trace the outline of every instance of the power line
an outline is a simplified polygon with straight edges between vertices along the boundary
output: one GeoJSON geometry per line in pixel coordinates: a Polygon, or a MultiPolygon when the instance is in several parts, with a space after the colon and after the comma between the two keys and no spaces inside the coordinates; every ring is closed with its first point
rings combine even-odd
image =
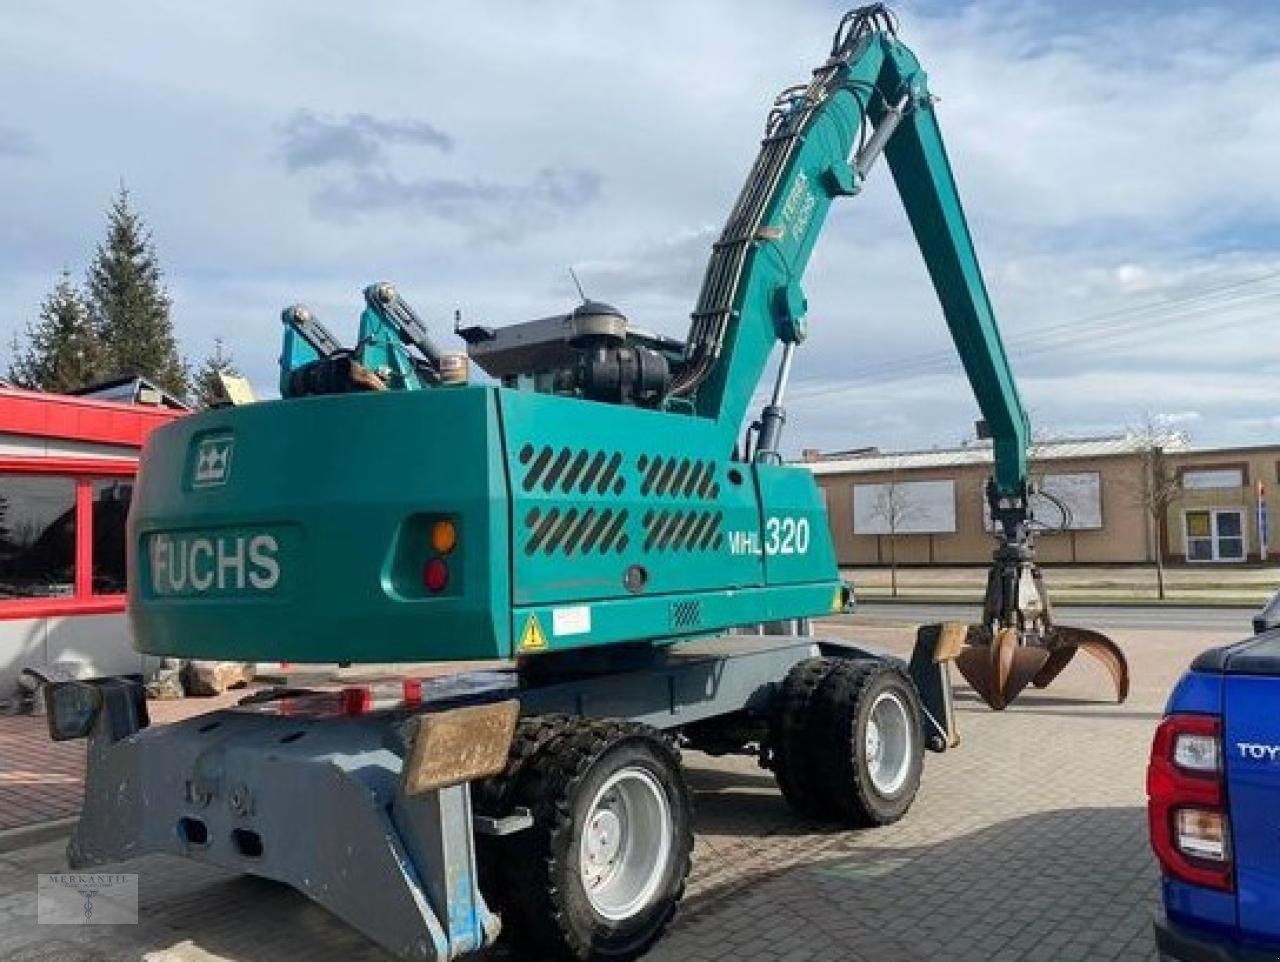
{"type": "MultiPolygon", "coordinates": [[[[1258,320],[1256,311],[1241,317],[1221,317],[1221,312],[1276,298],[1280,290],[1236,293],[1280,277],[1280,271],[1274,271],[1245,280],[1215,286],[1182,297],[1090,316],[1074,321],[1058,322],[1023,331],[1005,343],[1010,354],[1020,361],[1060,351],[1064,348],[1085,341],[1093,348],[1088,355],[1097,358],[1099,346],[1113,349],[1136,336],[1149,337],[1153,330],[1166,331],[1191,325],[1192,330],[1215,330],[1258,320]],[[1215,312],[1214,318],[1203,318],[1206,312],[1215,312]],[[1170,310],[1184,306],[1184,311],[1170,310]]],[[[870,385],[910,379],[933,373],[951,371],[957,363],[954,350],[927,352],[885,364],[855,366],[847,372],[847,378],[858,383],[805,389],[802,385],[792,393],[791,401],[808,401],[856,391],[870,385]]]]}
{"type": "MultiPolygon", "coordinates": [[[[1241,297],[1221,297],[1224,288],[1185,297],[1181,299],[1112,312],[1075,322],[1061,322],[1022,332],[1005,342],[1009,348],[1031,345],[1070,343],[1095,332],[1108,334],[1142,325],[1143,330],[1150,326],[1149,322],[1162,320],[1166,323],[1181,323],[1187,318],[1208,310],[1217,310],[1275,295],[1274,291],[1262,292],[1241,297]],[[1158,315],[1151,316],[1153,310],[1167,311],[1179,305],[1188,305],[1189,311],[1162,318],[1158,315]],[[1115,323],[1128,318],[1129,323],[1115,323]],[[1218,299],[1208,298],[1209,293],[1218,299]]],[[[954,349],[924,353],[884,364],[851,369],[850,375],[905,371],[920,368],[927,370],[937,363],[944,363],[948,368],[954,361],[954,349]]],[[[1269,280],[1270,276],[1257,278],[1247,283],[1254,284],[1269,280]]],[[[1230,287],[1243,287],[1243,282],[1230,287]]]]}

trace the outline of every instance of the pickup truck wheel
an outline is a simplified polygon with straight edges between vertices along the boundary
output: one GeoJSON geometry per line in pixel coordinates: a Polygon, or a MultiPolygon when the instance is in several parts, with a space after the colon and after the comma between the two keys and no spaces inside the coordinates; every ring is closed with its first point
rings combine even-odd
{"type": "Polygon", "coordinates": [[[841,821],[862,826],[887,825],[900,819],[911,806],[919,787],[923,764],[922,712],[914,685],[902,669],[891,662],[867,659],[842,661],[826,674],[813,696],[812,737],[823,784],[841,821]]]}
{"type": "Polygon", "coordinates": [[[663,932],[675,913],[689,871],[692,846],[691,803],[676,751],[658,731],[640,724],[603,720],[569,720],[528,758],[508,797],[512,806],[527,806],[534,815],[534,826],[505,840],[502,903],[507,909],[511,945],[523,947],[527,939],[548,954],[581,962],[620,962],[641,956],[663,932]]]}

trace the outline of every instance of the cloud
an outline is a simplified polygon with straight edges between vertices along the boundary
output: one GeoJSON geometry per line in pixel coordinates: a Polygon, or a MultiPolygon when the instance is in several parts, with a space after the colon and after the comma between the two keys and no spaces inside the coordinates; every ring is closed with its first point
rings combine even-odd
{"type": "Polygon", "coordinates": [[[6,126],[0,125],[0,156],[21,157],[28,156],[34,153],[34,148],[28,135],[23,131],[6,126]]]}
{"type": "Polygon", "coordinates": [[[363,169],[384,165],[387,161],[387,146],[401,144],[430,147],[448,153],[453,147],[453,138],[423,120],[384,120],[365,113],[359,113],[340,118],[321,115],[308,110],[298,110],[282,127],[282,155],[286,168],[292,171],[335,166],[363,169]]]}
{"type": "MultiPolygon", "coordinates": [[[[324,179],[310,191],[310,207],[317,215],[342,224],[392,214],[406,219],[425,215],[468,228],[472,235],[493,239],[510,239],[536,229],[559,214],[579,210],[599,197],[602,181],[600,175],[584,168],[566,165],[542,167],[526,180],[506,182],[479,176],[424,176],[400,173],[394,168],[391,146],[429,147],[445,155],[455,151],[455,138],[423,120],[385,120],[362,112],[339,119],[300,109],[281,127],[281,157],[288,172],[321,171],[324,179]]],[[[463,160],[454,166],[469,166],[463,160]]]]}
{"type": "MultiPolygon", "coordinates": [[[[203,7],[141,0],[146,29],[100,5],[86,5],[76,31],[63,31],[50,4],[15,5],[0,32],[0,88],[25,91],[6,105],[4,121],[38,145],[42,163],[7,163],[0,197],[0,345],[30,316],[62,264],[80,269],[101,234],[103,206],[123,175],[154,229],[185,349],[199,357],[220,332],[258,386],[271,391],[281,305],[305,299],[344,342],[352,341],[364,283],[391,278],[441,333],[455,307],[485,324],[547,315],[577,301],[565,267],[574,264],[591,296],[614,302],[640,325],[683,335],[710,249],[751,165],[771,97],[822,61],[839,11],[821,0],[708,0],[694,5],[587,1],[435,5],[387,0],[376,16],[335,0],[228,1],[203,7]],[[336,48],[357,51],[335,72],[331,58],[336,48]]],[[[901,35],[927,68],[952,166],[1023,395],[1037,422],[1057,434],[1119,430],[1146,411],[1197,411],[1196,442],[1275,439],[1268,412],[1280,408],[1280,357],[1266,338],[1280,303],[1280,280],[1185,311],[1181,298],[1280,270],[1280,186],[1267,150],[1280,141],[1280,100],[1259,94],[1280,84],[1280,4],[1207,5],[1191,1],[903,0],[901,35]]],[[[810,336],[796,359],[786,445],[925,447],[970,436],[976,408],[886,165],[879,165],[861,195],[836,204],[803,283],[810,302],[810,336]]]]}
{"type": "Polygon", "coordinates": [[[687,307],[693,303],[714,242],[719,233],[719,227],[705,225],[683,230],[655,242],[643,244],[624,255],[607,258],[593,258],[581,261],[576,268],[590,287],[606,292],[608,297],[626,297],[663,298],[679,302],[687,307]]]}
{"type": "Polygon", "coordinates": [[[512,238],[535,228],[559,214],[573,212],[593,202],[599,195],[603,178],[591,171],[575,168],[543,168],[526,182],[513,184],[475,179],[469,180],[433,177],[401,178],[386,172],[359,171],[347,181],[320,188],[312,198],[317,213],[341,219],[381,216],[391,213],[411,218],[422,213],[474,229],[491,238],[512,238]]]}

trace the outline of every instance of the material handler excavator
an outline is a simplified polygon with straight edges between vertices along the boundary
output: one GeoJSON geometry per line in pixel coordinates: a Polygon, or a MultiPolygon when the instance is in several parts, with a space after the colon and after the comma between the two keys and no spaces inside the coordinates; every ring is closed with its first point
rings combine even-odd
{"type": "Polygon", "coordinates": [[[145,452],[129,523],[129,611],[138,649],[149,654],[240,661],[347,663],[500,661],[491,669],[327,691],[265,690],[226,710],[151,729],[137,677],[56,683],[46,692],[52,737],[91,739],[84,811],[68,851],[74,866],[104,864],[157,850],[286,881],[404,959],[452,959],[491,944],[503,926],[517,943],[573,960],[635,958],[661,934],[682,894],[691,852],[689,797],[674,746],[757,755],[794,808],[809,817],[876,826],[903,817],[919,785],[923,752],[957,744],[947,665],[950,658],[989,705],[1001,709],[1027,684],[1048,685],[1080,647],[1104,661],[1124,698],[1128,672],[1120,649],[1100,635],[1055,625],[1032,552],[1027,425],[959,201],[923,71],[880,3],[848,13],[812,79],[775,100],[760,152],[712,255],[685,342],[641,330],[611,306],[588,300],[567,313],[516,324],[459,329],[466,353],[446,352],[391,284],[369,286],[355,347],[344,347],[305,306],[285,310],[280,400],[204,411],[156,431],[145,452]],[[858,194],[878,157],[886,157],[995,448],[988,494],[997,540],[981,625],[923,628],[909,663],[813,636],[809,621],[848,604],[813,475],[780,459],[786,384],[807,324],[801,278],[832,201],[858,194]],[[752,396],[773,354],[780,354],[771,399],[741,439],[752,396]],[[471,364],[493,380],[471,383],[471,364]]]}

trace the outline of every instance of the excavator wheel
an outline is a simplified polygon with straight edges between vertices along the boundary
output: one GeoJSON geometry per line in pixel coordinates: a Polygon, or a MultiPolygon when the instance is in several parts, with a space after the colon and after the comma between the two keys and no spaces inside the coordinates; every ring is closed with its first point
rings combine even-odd
{"type": "Polygon", "coordinates": [[[549,717],[524,721],[512,767],[485,791],[484,809],[501,811],[527,807],[533,815],[532,827],[498,839],[502,871],[484,894],[503,907],[504,936],[513,947],[572,962],[629,962],[644,953],[660,937],[676,912],[690,867],[692,844],[692,804],[676,750],[663,734],[648,726],[624,720],[549,717]]]}
{"type": "Polygon", "coordinates": [[[858,826],[882,826],[898,821],[910,807],[919,788],[923,763],[922,711],[914,685],[902,669],[888,660],[844,660],[827,675],[816,692],[814,711],[816,758],[841,822],[858,826]]]}
{"type": "Polygon", "coordinates": [[[814,754],[811,733],[814,697],[819,685],[838,663],[836,658],[816,657],[804,660],[793,667],[782,683],[772,725],[771,738],[772,749],[770,764],[783,797],[796,813],[807,818],[823,821],[835,819],[837,813],[833,799],[823,784],[814,754]]]}
{"type": "Polygon", "coordinates": [[[783,713],[774,758],[775,772],[787,801],[804,816],[862,827],[885,825],[899,820],[911,806],[920,783],[923,761],[922,712],[914,685],[904,671],[892,662],[878,659],[817,658],[796,665],[784,685],[783,713]]]}
{"type": "MultiPolygon", "coordinates": [[[[506,767],[500,774],[474,782],[472,786],[472,806],[477,815],[499,818],[511,815],[529,770],[549,742],[563,736],[575,720],[571,716],[560,714],[523,716],[518,720],[506,767]]],[[[522,882],[509,876],[510,836],[478,834],[476,840],[478,853],[477,864],[481,889],[490,907],[504,918],[508,916],[512,895],[522,882]]]]}

